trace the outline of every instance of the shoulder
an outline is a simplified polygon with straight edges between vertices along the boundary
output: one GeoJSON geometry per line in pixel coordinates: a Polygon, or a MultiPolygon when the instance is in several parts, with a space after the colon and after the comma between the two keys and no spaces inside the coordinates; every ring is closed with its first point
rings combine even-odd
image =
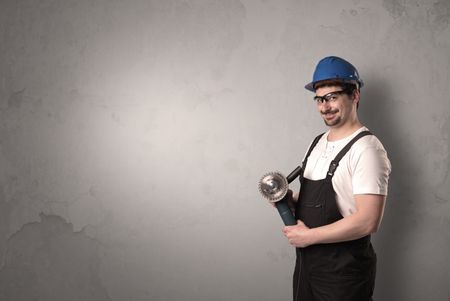
{"type": "Polygon", "coordinates": [[[377,149],[381,149],[385,150],[384,146],[383,145],[376,135],[372,134],[370,135],[368,135],[361,138],[355,143],[355,147],[360,150],[368,149],[373,148],[377,149]]]}
{"type": "Polygon", "coordinates": [[[379,149],[385,151],[385,149],[383,145],[376,135],[371,132],[367,127],[363,126],[356,132],[351,136],[355,137],[363,133],[369,133],[364,136],[360,137],[354,144],[351,149],[354,152],[363,152],[367,150],[374,149],[379,149]]]}
{"type": "Polygon", "coordinates": [[[379,139],[373,135],[362,137],[355,145],[350,154],[348,167],[352,177],[353,194],[370,194],[387,195],[388,191],[388,180],[392,169],[391,164],[386,151],[379,139]]]}
{"type": "Polygon", "coordinates": [[[383,145],[377,136],[373,135],[368,135],[361,138],[354,144],[349,153],[350,164],[351,164],[353,168],[365,168],[374,169],[374,168],[378,169],[380,168],[385,170],[389,173],[391,169],[391,165],[389,160],[388,155],[383,145]]]}
{"type": "Polygon", "coordinates": [[[376,135],[372,134],[361,137],[358,141],[357,140],[351,149],[354,153],[360,153],[378,151],[386,152],[386,151],[382,143],[378,138],[376,135]]]}
{"type": "Polygon", "coordinates": [[[310,152],[315,149],[323,147],[326,144],[328,132],[324,132],[314,137],[309,144],[307,150],[307,152],[310,152]]]}

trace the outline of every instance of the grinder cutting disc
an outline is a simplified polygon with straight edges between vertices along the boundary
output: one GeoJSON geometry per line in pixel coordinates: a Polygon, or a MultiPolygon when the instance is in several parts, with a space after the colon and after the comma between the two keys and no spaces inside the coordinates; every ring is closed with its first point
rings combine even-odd
{"type": "Polygon", "coordinates": [[[263,197],[267,199],[273,203],[280,201],[287,194],[288,190],[288,182],[285,176],[279,172],[269,172],[263,176],[259,182],[258,186],[259,190],[263,197]]]}

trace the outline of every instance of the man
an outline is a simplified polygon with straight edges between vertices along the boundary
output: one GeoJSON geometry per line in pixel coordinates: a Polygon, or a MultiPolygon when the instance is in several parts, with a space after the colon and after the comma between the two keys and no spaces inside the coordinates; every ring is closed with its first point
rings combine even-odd
{"type": "Polygon", "coordinates": [[[372,300],[375,280],[376,258],[370,240],[370,234],[376,232],[382,219],[388,187],[388,180],[391,168],[386,152],[381,142],[362,125],[358,118],[357,110],[360,99],[360,88],[364,85],[355,67],[344,59],[337,57],[326,57],[319,62],[315,70],[312,82],[304,87],[315,93],[314,99],[317,104],[317,108],[329,130],[314,140],[304,158],[300,177],[301,187],[299,194],[291,197],[289,201],[291,207],[295,209],[297,225],[284,227],[283,231],[290,244],[296,247],[297,256],[293,283],[294,301],[359,301],[372,300]]]}

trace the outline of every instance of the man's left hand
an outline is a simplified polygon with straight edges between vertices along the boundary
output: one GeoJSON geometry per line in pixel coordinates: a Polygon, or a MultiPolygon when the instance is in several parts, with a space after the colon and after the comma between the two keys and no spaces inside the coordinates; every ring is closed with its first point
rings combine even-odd
{"type": "Polygon", "coordinates": [[[288,238],[289,243],[294,246],[299,248],[303,248],[308,246],[312,244],[310,232],[310,228],[308,228],[301,220],[297,220],[297,225],[284,227],[283,230],[284,235],[288,238]]]}

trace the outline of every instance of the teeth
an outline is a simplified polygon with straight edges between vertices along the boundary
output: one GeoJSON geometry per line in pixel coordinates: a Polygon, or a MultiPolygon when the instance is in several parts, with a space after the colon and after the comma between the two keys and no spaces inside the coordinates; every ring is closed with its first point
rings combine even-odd
{"type": "Polygon", "coordinates": [[[262,195],[271,202],[276,202],[282,199],[286,194],[288,189],[288,185],[286,177],[282,174],[278,172],[269,172],[262,177],[259,182],[258,185],[259,190],[262,195]]]}

